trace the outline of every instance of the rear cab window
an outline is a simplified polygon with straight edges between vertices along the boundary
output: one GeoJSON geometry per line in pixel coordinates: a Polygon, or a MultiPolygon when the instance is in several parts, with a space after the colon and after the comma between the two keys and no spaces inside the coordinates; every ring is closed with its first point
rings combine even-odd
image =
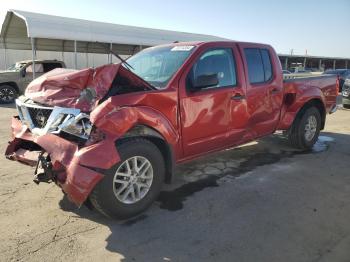
{"type": "Polygon", "coordinates": [[[45,73],[50,71],[56,68],[62,68],[62,64],[61,63],[57,63],[53,62],[51,63],[45,63],[43,64],[44,70],[45,73]]]}
{"type": "MultiPolygon", "coordinates": [[[[42,63],[36,63],[34,64],[35,72],[38,73],[42,73],[44,72],[43,65],[42,63]]],[[[26,67],[26,73],[33,73],[33,64],[30,64],[30,65],[26,67]]]]}
{"type": "Polygon", "coordinates": [[[273,72],[272,68],[271,59],[268,49],[256,48],[245,48],[244,53],[248,69],[248,74],[249,82],[252,84],[256,84],[269,82],[272,78],[273,76],[273,72]]]}

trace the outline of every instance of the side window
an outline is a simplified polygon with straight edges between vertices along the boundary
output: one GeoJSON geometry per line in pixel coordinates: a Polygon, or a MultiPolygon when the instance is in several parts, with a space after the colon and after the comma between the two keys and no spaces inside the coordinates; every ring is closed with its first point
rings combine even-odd
{"type": "Polygon", "coordinates": [[[262,60],[259,49],[248,48],[244,50],[245,54],[246,61],[248,66],[248,74],[250,83],[259,83],[264,82],[265,78],[263,65],[262,60]]]}
{"type": "Polygon", "coordinates": [[[62,64],[58,63],[45,63],[43,64],[44,68],[44,71],[45,73],[50,71],[56,68],[62,68],[62,64]]]}
{"type": "Polygon", "coordinates": [[[246,48],[245,50],[244,48],[245,58],[247,63],[248,69],[248,74],[250,83],[254,84],[255,83],[261,83],[269,81],[272,77],[273,74],[272,69],[271,61],[269,53],[270,52],[266,49],[250,48],[246,48]]]}
{"type": "MultiPolygon", "coordinates": [[[[43,65],[42,63],[35,63],[35,72],[38,73],[42,73],[44,72],[43,65]]],[[[30,65],[26,68],[26,73],[33,73],[33,65],[32,64],[30,65]]]]}
{"type": "Polygon", "coordinates": [[[261,49],[261,53],[264,67],[265,79],[265,81],[269,81],[272,77],[272,68],[271,61],[269,53],[270,52],[266,49],[261,49]]]}
{"type": "Polygon", "coordinates": [[[232,50],[231,48],[222,48],[218,49],[212,49],[203,53],[193,66],[188,76],[187,83],[187,88],[193,88],[193,83],[199,76],[216,74],[218,78],[219,82],[214,88],[230,86],[234,86],[237,84],[235,63],[234,60],[232,50]]]}

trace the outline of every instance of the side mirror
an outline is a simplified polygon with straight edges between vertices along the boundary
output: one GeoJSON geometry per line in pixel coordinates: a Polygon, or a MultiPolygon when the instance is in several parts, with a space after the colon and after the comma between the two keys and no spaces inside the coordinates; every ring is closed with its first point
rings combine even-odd
{"type": "Polygon", "coordinates": [[[199,75],[195,80],[193,84],[193,88],[196,89],[202,89],[215,86],[219,84],[219,80],[216,72],[215,74],[205,75],[199,75]]]}
{"type": "Polygon", "coordinates": [[[24,68],[20,70],[20,76],[24,78],[26,75],[26,69],[24,68]]]}

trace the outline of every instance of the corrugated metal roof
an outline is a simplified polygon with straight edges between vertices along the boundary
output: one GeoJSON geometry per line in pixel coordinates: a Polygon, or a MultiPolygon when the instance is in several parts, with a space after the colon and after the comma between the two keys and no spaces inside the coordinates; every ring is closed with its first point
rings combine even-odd
{"type": "Polygon", "coordinates": [[[12,49],[31,49],[29,38],[37,38],[37,50],[59,51],[63,49],[71,51],[73,47],[72,41],[79,41],[78,51],[85,51],[90,47],[89,52],[100,52],[99,48],[94,44],[95,42],[104,43],[113,43],[128,49],[123,51],[131,51],[125,46],[151,46],[179,41],[218,41],[227,39],[209,35],[197,34],[139,27],[114,24],[62,17],[16,10],[9,10],[2,26],[0,36],[2,44],[7,48],[12,49]]]}

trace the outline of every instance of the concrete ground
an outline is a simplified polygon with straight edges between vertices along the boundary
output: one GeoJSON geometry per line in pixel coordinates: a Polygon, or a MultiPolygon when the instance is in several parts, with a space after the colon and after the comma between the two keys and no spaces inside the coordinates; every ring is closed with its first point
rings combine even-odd
{"type": "MultiPolygon", "coordinates": [[[[67,201],[58,187],[53,184],[35,185],[32,181],[32,168],[0,158],[0,261],[186,261],[333,261],[350,261],[350,110],[340,110],[327,118],[326,128],[322,133],[319,141],[311,152],[298,152],[289,147],[281,136],[275,135],[241,147],[212,155],[178,167],[175,185],[165,187],[158,200],[148,211],[136,219],[125,222],[111,221],[84,207],[78,209],[67,201]]],[[[0,118],[0,149],[3,153],[9,137],[9,120],[15,109],[2,107],[0,118]]]]}

